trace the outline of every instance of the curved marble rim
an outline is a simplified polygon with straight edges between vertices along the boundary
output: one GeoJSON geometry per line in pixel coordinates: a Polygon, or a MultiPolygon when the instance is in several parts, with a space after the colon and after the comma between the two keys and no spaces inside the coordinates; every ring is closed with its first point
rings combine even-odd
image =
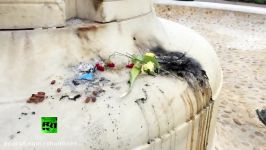
{"type": "Polygon", "coordinates": [[[244,6],[228,4],[214,3],[210,2],[206,2],[190,1],[182,1],[164,0],[155,0],[155,4],[175,5],[179,6],[196,7],[201,8],[205,8],[221,10],[235,11],[239,12],[250,13],[257,14],[266,15],[266,8],[255,7],[251,6],[244,6]]]}

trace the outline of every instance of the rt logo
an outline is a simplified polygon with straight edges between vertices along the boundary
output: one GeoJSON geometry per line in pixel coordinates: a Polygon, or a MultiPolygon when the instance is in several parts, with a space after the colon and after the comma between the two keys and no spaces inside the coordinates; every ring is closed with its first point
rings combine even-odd
{"type": "Polygon", "coordinates": [[[41,119],[41,123],[42,133],[57,133],[57,117],[42,117],[41,119]]]}

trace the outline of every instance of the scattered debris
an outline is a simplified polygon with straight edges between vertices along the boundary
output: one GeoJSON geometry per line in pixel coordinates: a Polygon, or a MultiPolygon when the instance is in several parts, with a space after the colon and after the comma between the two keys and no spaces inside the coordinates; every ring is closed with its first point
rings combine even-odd
{"type": "Polygon", "coordinates": [[[142,102],[140,103],[145,103],[146,99],[144,98],[140,98],[135,101],[137,103],[142,102]]]}
{"type": "Polygon", "coordinates": [[[45,92],[39,92],[36,94],[32,94],[32,95],[27,101],[27,103],[35,103],[36,104],[42,102],[45,98],[45,92]]]}
{"type": "Polygon", "coordinates": [[[81,75],[78,75],[80,76],[76,79],[79,80],[93,80],[95,71],[96,71],[95,66],[91,64],[86,63],[82,63],[78,66],[78,70],[81,75]]]}
{"type": "Polygon", "coordinates": [[[69,96],[68,95],[65,95],[61,96],[60,100],[64,99],[65,98],[69,98],[69,96]]]}
{"type": "Polygon", "coordinates": [[[22,111],[21,115],[25,115],[26,117],[27,113],[23,113],[22,111]]]}
{"type": "Polygon", "coordinates": [[[92,93],[95,97],[96,95],[97,97],[98,93],[97,91],[93,91],[92,93]]]}
{"type": "Polygon", "coordinates": [[[148,144],[152,144],[150,143],[154,142],[154,139],[149,139],[147,143],[148,144]]]}
{"type": "Polygon", "coordinates": [[[98,89],[94,91],[93,91],[91,96],[87,97],[85,101],[85,103],[89,103],[91,101],[92,102],[96,102],[96,97],[97,97],[102,93],[106,91],[102,89],[98,89]]]}
{"type": "Polygon", "coordinates": [[[85,100],[85,103],[89,103],[91,101],[91,97],[87,97],[85,100]]]}
{"type": "Polygon", "coordinates": [[[78,86],[80,83],[78,81],[74,80],[72,80],[72,83],[76,86],[78,86]]]}
{"type": "Polygon", "coordinates": [[[77,101],[75,100],[81,97],[81,95],[79,94],[78,94],[73,97],[68,98],[71,100],[77,101]]]}
{"type": "MultiPolygon", "coordinates": [[[[101,75],[100,72],[105,71],[105,67],[112,68],[116,67],[115,63],[112,62],[99,59],[93,59],[89,62],[83,63],[83,62],[78,64],[74,66],[70,66],[71,71],[74,73],[73,77],[68,78],[64,81],[62,86],[67,86],[69,87],[65,89],[70,89],[71,93],[68,94],[60,95],[60,101],[66,98],[69,100],[75,101],[80,98],[81,98],[81,94],[82,95],[88,96],[85,101],[85,103],[94,102],[96,102],[96,97],[102,96],[100,95],[106,91],[101,88],[105,85],[110,81],[101,75]],[[80,91],[76,86],[79,86],[79,88],[84,88],[82,94],[80,91]],[[73,93],[79,93],[77,94],[72,96],[73,93]],[[89,96],[88,93],[92,93],[89,96]]],[[[27,102],[28,103],[34,103],[36,104],[42,102],[45,98],[49,98],[46,96],[44,92],[39,92],[36,94],[32,94],[32,95],[27,102]]],[[[58,93],[62,93],[62,87],[56,89],[57,94],[58,93]]],[[[51,80],[50,84],[55,85],[57,81],[55,80],[51,80]]],[[[52,99],[54,99],[54,97],[52,96],[48,96],[52,99]]],[[[36,112],[32,112],[33,115],[36,112]]]]}
{"type": "Polygon", "coordinates": [[[82,63],[78,66],[78,70],[81,72],[90,73],[95,72],[95,67],[93,65],[86,63],[82,63]]]}
{"type": "Polygon", "coordinates": [[[70,95],[65,95],[61,96],[60,100],[65,99],[63,98],[68,98],[70,100],[76,101],[77,99],[81,97],[81,96],[82,95],[78,94],[72,97],[68,96],[70,95]]]}
{"type": "Polygon", "coordinates": [[[144,94],[145,98],[140,98],[135,101],[138,105],[140,103],[138,102],[145,103],[148,98],[147,91],[146,90],[142,88],[142,90],[144,94]]]}
{"type": "Polygon", "coordinates": [[[82,80],[93,80],[94,76],[94,74],[92,73],[86,73],[82,75],[77,79],[82,80]]]}
{"type": "Polygon", "coordinates": [[[102,93],[106,91],[102,89],[98,89],[94,91],[93,90],[92,95],[98,97],[96,96],[100,96],[98,95],[102,93]]]}
{"type": "Polygon", "coordinates": [[[89,81],[91,82],[95,80],[95,74],[97,67],[97,63],[96,66],[91,64],[92,63],[81,63],[77,66],[73,66],[73,69],[72,69],[76,75],[75,75],[73,79],[71,80],[74,86],[78,86],[78,85],[87,83],[89,81]]]}
{"type": "Polygon", "coordinates": [[[56,83],[56,80],[52,80],[50,84],[53,85],[56,83]]]}
{"type": "Polygon", "coordinates": [[[45,95],[45,92],[37,92],[37,95],[45,95]]]}
{"type": "Polygon", "coordinates": [[[92,102],[96,102],[96,97],[92,97],[92,102]]]}
{"type": "Polygon", "coordinates": [[[57,88],[57,93],[60,93],[61,92],[61,88],[57,88]]]}
{"type": "Polygon", "coordinates": [[[87,97],[85,101],[85,103],[94,102],[96,102],[96,97],[94,96],[89,96],[91,97],[87,97]]]}
{"type": "Polygon", "coordinates": [[[111,83],[110,87],[111,85],[111,88],[114,88],[115,84],[116,83],[111,83]]]}
{"type": "Polygon", "coordinates": [[[165,92],[163,90],[158,87],[158,89],[163,95],[165,92]]]}

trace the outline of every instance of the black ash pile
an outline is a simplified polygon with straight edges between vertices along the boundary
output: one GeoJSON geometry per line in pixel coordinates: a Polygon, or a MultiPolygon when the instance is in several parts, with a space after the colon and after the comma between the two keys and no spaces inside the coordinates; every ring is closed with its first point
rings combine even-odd
{"type": "Polygon", "coordinates": [[[209,80],[205,72],[199,62],[196,60],[187,56],[186,55],[185,53],[177,52],[171,52],[164,49],[160,47],[156,47],[151,50],[157,57],[157,59],[160,65],[160,68],[159,73],[162,75],[166,75],[170,73],[174,73],[173,74],[186,80],[190,87],[194,89],[194,90],[201,91],[210,96],[210,100],[212,95],[211,93],[211,89],[209,84],[209,80]]]}

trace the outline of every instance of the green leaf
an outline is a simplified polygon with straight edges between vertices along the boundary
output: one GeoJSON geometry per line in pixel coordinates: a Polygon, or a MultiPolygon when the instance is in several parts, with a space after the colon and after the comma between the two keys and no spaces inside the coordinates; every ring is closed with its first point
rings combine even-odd
{"type": "Polygon", "coordinates": [[[140,73],[141,71],[141,67],[140,69],[139,65],[133,65],[135,66],[131,69],[130,76],[130,86],[132,86],[137,77],[140,73]]]}
{"type": "Polygon", "coordinates": [[[141,56],[134,55],[131,57],[133,57],[131,61],[133,61],[131,62],[135,64],[142,61],[143,59],[143,57],[141,56]]]}
{"type": "Polygon", "coordinates": [[[159,66],[159,64],[156,58],[157,57],[155,57],[144,55],[143,60],[144,64],[145,63],[151,62],[155,64],[155,68],[158,68],[159,66]]]}

